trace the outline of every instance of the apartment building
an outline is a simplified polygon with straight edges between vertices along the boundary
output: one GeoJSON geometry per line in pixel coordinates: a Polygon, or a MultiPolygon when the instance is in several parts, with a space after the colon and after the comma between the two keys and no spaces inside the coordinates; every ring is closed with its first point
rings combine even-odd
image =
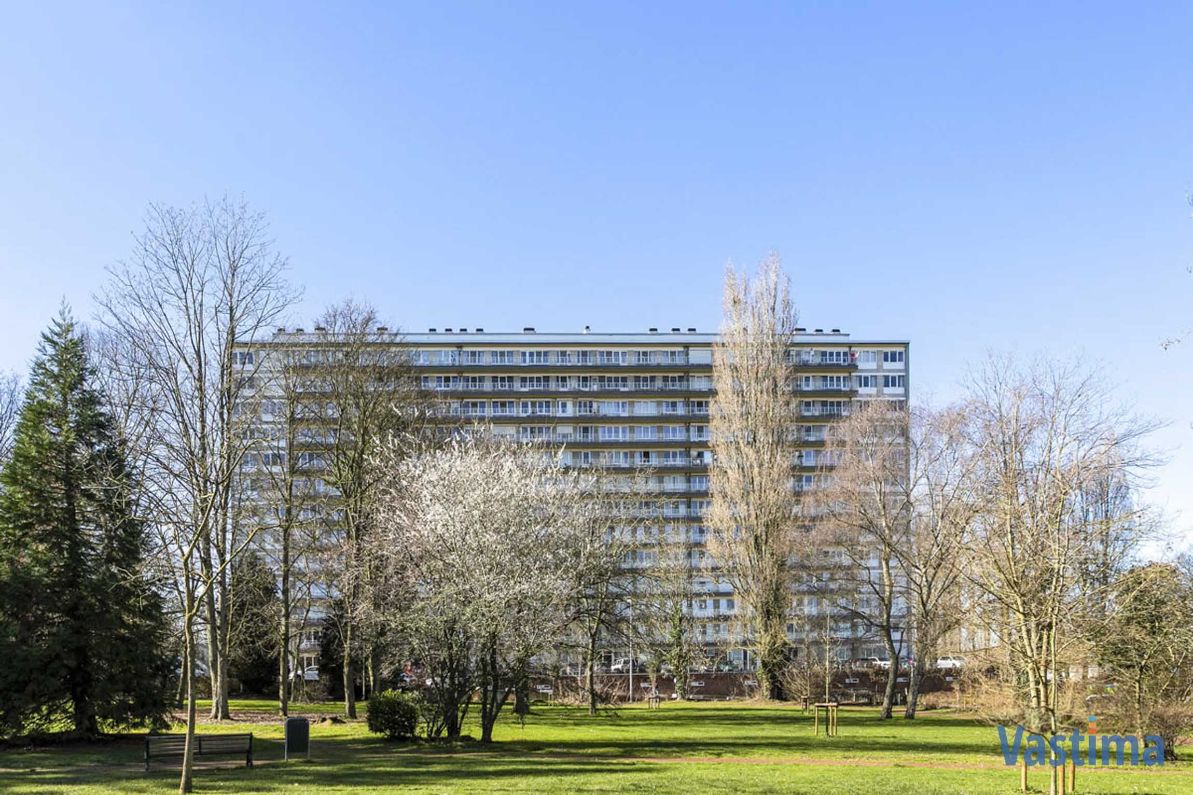
{"type": "MultiPolygon", "coordinates": [[[[709,506],[709,408],[713,393],[712,353],[718,335],[677,328],[627,333],[545,333],[529,327],[514,333],[491,333],[479,328],[444,328],[403,335],[385,333],[381,340],[406,348],[424,388],[438,396],[443,411],[454,418],[484,421],[500,436],[559,445],[566,464],[614,473],[648,469],[650,482],[642,504],[651,521],[640,525],[629,567],[650,567],[655,544],[682,542],[692,563],[694,585],[690,608],[701,642],[722,650],[732,665],[749,665],[741,648],[733,646],[739,607],[731,588],[705,568],[705,513],[709,506]]],[[[797,376],[799,455],[794,483],[796,490],[810,489],[823,466],[826,429],[860,400],[907,401],[909,390],[909,343],[901,340],[857,340],[837,329],[800,329],[791,352],[797,376]]],[[[326,332],[296,329],[240,345],[242,358],[279,349],[317,351],[335,343],[326,332]]],[[[830,629],[839,639],[835,653],[841,657],[885,655],[857,621],[836,616],[830,629]]],[[[807,617],[825,615],[823,586],[793,595],[792,641],[809,631],[807,617]]]]}

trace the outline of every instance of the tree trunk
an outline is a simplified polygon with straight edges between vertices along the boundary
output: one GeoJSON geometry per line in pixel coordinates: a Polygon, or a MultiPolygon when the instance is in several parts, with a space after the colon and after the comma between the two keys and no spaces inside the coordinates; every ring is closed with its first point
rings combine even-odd
{"type": "Polygon", "coordinates": [[[908,695],[904,715],[905,719],[915,719],[918,706],[918,701],[922,680],[922,670],[924,663],[919,659],[920,655],[917,654],[916,659],[914,663],[908,672],[908,695]]]}
{"type": "Polygon", "coordinates": [[[195,692],[193,618],[193,598],[188,592],[185,601],[183,621],[184,651],[183,667],[186,686],[186,696],[187,710],[184,751],[179,788],[180,795],[191,792],[192,782],[194,734],[197,715],[195,692]]]}
{"type": "Polygon", "coordinates": [[[882,707],[880,714],[880,719],[885,720],[892,718],[894,702],[898,673],[898,654],[891,632],[887,631],[884,635],[884,643],[890,663],[887,674],[882,707]]]}
{"type": "Polygon", "coordinates": [[[355,678],[352,661],[353,627],[351,621],[348,620],[343,639],[343,677],[345,716],[350,719],[357,718],[356,701],[354,688],[355,678]]]}
{"type": "Polygon", "coordinates": [[[783,688],[782,675],[786,662],[785,649],[786,645],[785,614],[781,611],[768,610],[759,621],[757,650],[758,654],[758,668],[757,673],[760,697],[769,700],[786,700],[786,695],[783,688]]]}
{"type": "Polygon", "coordinates": [[[278,687],[279,715],[288,716],[290,680],[290,672],[289,655],[291,612],[290,577],[291,573],[290,552],[291,532],[289,516],[290,512],[289,502],[291,498],[287,496],[286,519],[282,534],[282,552],[280,578],[280,589],[281,611],[279,623],[278,651],[279,655],[279,678],[278,687]]]}
{"type": "Polygon", "coordinates": [[[595,633],[589,633],[588,646],[586,653],[586,686],[589,716],[596,716],[598,703],[595,679],[595,666],[597,639],[595,633]]]}

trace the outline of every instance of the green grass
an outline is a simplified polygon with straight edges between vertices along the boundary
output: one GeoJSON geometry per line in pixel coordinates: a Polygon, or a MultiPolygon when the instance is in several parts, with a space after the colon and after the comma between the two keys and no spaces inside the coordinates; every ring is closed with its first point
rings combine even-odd
{"type": "MultiPolygon", "coordinates": [[[[234,703],[240,720],[202,727],[201,732],[255,732],[258,765],[250,770],[228,759],[196,772],[196,792],[228,793],[517,792],[764,792],[844,794],[1017,793],[1017,772],[1003,766],[996,729],[944,712],[926,713],[916,721],[878,722],[872,709],[843,710],[839,737],[813,736],[810,717],[797,708],[736,704],[667,704],[657,712],[634,706],[592,718],[577,709],[538,705],[523,727],[509,714],[498,725],[495,745],[388,744],[369,734],[361,722],[312,726],[312,760],[281,763],[281,726],[269,701],[234,703]]],[[[0,793],[49,793],[164,792],[176,786],[177,769],[166,765],[146,775],[141,766],[142,737],[131,736],[93,745],[0,751],[0,793]]],[[[1079,793],[1193,793],[1193,763],[1181,762],[1160,769],[1080,770],[1079,793]]],[[[337,704],[299,705],[295,712],[315,716],[338,713],[337,704]]],[[[1045,785],[1045,773],[1033,768],[1030,781],[1039,789],[1045,785]]]]}

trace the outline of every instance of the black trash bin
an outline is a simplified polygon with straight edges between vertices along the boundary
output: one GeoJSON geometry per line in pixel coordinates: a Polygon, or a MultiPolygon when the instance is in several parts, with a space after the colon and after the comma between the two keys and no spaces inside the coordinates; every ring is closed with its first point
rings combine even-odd
{"type": "Polygon", "coordinates": [[[286,718],[284,729],[285,739],[285,759],[288,760],[293,757],[302,756],[309,758],[310,748],[310,724],[308,719],[295,717],[286,718]]]}

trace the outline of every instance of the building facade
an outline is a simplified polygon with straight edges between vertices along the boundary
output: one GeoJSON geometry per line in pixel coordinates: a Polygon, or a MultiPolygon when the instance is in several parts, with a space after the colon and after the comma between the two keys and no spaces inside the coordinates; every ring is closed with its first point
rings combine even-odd
{"type": "MultiPolygon", "coordinates": [[[[731,665],[749,664],[734,643],[739,608],[731,588],[705,566],[703,517],[709,505],[709,411],[713,393],[713,351],[718,335],[676,328],[632,333],[543,333],[529,327],[518,333],[490,333],[480,329],[446,328],[413,334],[384,334],[381,339],[405,349],[423,389],[436,396],[441,410],[455,419],[484,422],[499,436],[559,446],[565,464],[612,473],[649,471],[649,486],[642,505],[651,518],[640,527],[628,567],[650,567],[655,544],[682,542],[691,562],[693,588],[690,610],[698,638],[710,648],[722,648],[731,665]]],[[[838,330],[800,329],[791,349],[796,374],[798,449],[794,489],[810,488],[824,466],[826,430],[861,400],[909,400],[909,342],[893,340],[857,340],[838,330]]],[[[271,339],[243,343],[242,357],[274,350],[317,350],[334,342],[326,332],[278,331],[271,339]]],[[[837,617],[831,631],[842,639],[834,653],[842,657],[882,655],[856,622],[837,617]]],[[[822,615],[824,598],[808,592],[793,596],[793,620],[788,629],[794,643],[809,629],[794,618],[822,615]]]]}

